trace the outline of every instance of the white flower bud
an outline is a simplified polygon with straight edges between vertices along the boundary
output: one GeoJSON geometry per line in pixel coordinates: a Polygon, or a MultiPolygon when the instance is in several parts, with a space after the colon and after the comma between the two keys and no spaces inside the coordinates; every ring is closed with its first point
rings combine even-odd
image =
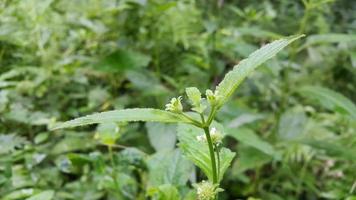
{"type": "Polygon", "coordinates": [[[199,135],[195,137],[197,138],[196,139],[200,142],[206,142],[206,138],[205,135],[199,135]]]}
{"type": "Polygon", "coordinates": [[[220,131],[218,131],[214,126],[212,129],[211,127],[210,134],[210,138],[211,136],[212,143],[217,144],[215,143],[220,143],[223,137],[223,136],[220,131]]]}

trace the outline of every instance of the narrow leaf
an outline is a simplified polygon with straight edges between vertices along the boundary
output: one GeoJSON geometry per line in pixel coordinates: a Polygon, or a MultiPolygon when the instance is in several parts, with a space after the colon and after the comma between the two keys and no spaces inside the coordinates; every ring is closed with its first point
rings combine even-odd
{"type": "Polygon", "coordinates": [[[301,143],[306,144],[313,147],[313,148],[325,150],[328,155],[336,157],[339,159],[353,160],[354,162],[356,159],[356,154],[353,152],[356,152],[356,147],[343,145],[334,140],[322,140],[308,139],[304,139],[300,141],[301,143]]]}
{"type": "Polygon", "coordinates": [[[251,146],[261,151],[266,154],[273,156],[277,153],[276,152],[273,146],[269,143],[260,138],[253,130],[246,128],[239,128],[237,129],[227,129],[227,133],[234,138],[239,141],[249,146],[251,146]]]}
{"type": "Polygon", "coordinates": [[[349,115],[351,118],[356,119],[356,105],[350,100],[341,94],[329,89],[317,86],[305,86],[305,87],[300,88],[299,93],[303,96],[310,99],[315,100],[321,104],[321,105],[327,109],[329,109],[339,113],[349,115]]]}
{"type": "Polygon", "coordinates": [[[161,122],[172,123],[177,122],[181,122],[190,123],[186,119],[177,114],[157,109],[145,108],[134,108],[132,109],[116,110],[98,113],[93,114],[78,118],[62,123],[60,123],[51,128],[52,130],[86,125],[99,123],[118,122],[141,121],[161,122]]]}
{"type": "Polygon", "coordinates": [[[54,195],[54,191],[50,190],[46,191],[45,191],[31,197],[26,199],[27,200],[49,200],[53,199],[54,195]]]}
{"type": "Polygon", "coordinates": [[[248,58],[243,60],[237,65],[233,69],[233,70],[227,73],[221,83],[217,87],[216,89],[221,97],[221,99],[219,102],[219,107],[224,104],[224,103],[232,94],[245,78],[251,74],[257,67],[274,56],[279,52],[285,47],[294,41],[304,36],[305,35],[300,35],[296,36],[292,36],[275,41],[264,46],[251,54],[248,58]]]}
{"type": "Polygon", "coordinates": [[[305,44],[297,50],[299,51],[307,47],[312,46],[318,44],[336,43],[345,42],[345,43],[356,42],[356,34],[351,34],[333,33],[330,33],[326,34],[321,34],[313,35],[309,36],[305,44]]]}

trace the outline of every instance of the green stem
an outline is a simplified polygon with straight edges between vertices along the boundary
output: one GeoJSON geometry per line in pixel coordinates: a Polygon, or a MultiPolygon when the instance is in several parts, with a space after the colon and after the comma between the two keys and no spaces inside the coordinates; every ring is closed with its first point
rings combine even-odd
{"type": "Polygon", "coordinates": [[[117,191],[115,191],[115,193],[119,191],[119,185],[117,181],[116,174],[116,166],[114,160],[112,148],[113,147],[109,145],[107,146],[108,148],[110,160],[112,167],[112,177],[117,191]]]}
{"type": "Polygon", "coordinates": [[[215,106],[214,105],[211,109],[211,112],[210,113],[207,121],[206,124],[208,126],[211,124],[215,116],[217,110],[215,106]]]}
{"type": "Polygon", "coordinates": [[[214,146],[216,154],[217,160],[217,179],[220,180],[220,157],[219,152],[220,154],[220,148],[219,150],[218,145],[215,144],[214,146]]]}
{"type": "Polygon", "coordinates": [[[216,164],[214,148],[210,135],[209,130],[209,126],[206,126],[203,128],[207,139],[209,150],[211,160],[213,175],[213,183],[216,184],[218,183],[217,177],[217,173],[216,164]]]}

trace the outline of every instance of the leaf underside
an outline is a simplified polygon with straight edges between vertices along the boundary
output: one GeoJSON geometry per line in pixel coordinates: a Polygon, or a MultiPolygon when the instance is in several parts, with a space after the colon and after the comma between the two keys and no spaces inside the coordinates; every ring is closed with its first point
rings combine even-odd
{"type": "Polygon", "coordinates": [[[219,101],[219,106],[222,106],[246,77],[250,75],[256,68],[274,56],[279,52],[285,47],[294,41],[304,36],[305,35],[300,35],[296,36],[291,36],[286,38],[280,39],[266,45],[249,55],[249,57],[241,61],[238,65],[234,66],[233,70],[227,73],[224,78],[219,84],[216,89],[218,93],[222,98],[220,102],[219,101]]]}
{"type": "Polygon", "coordinates": [[[86,125],[100,123],[114,122],[145,121],[155,122],[174,123],[180,122],[189,123],[186,119],[177,114],[157,109],[145,108],[134,108],[132,109],[116,110],[98,113],[93,114],[82,117],[77,118],[72,120],[55,125],[50,129],[53,130],[67,128],[86,125]]]}

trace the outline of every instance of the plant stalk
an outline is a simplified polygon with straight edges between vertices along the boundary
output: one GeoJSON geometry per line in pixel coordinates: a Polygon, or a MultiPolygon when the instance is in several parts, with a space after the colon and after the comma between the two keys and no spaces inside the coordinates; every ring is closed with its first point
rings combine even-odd
{"type": "Polygon", "coordinates": [[[206,126],[203,128],[207,139],[209,150],[212,166],[213,176],[213,183],[216,184],[218,183],[217,175],[217,171],[216,164],[214,148],[210,135],[209,130],[209,126],[206,126]]]}
{"type": "Polygon", "coordinates": [[[116,166],[114,160],[113,152],[112,147],[111,145],[106,146],[108,147],[109,154],[110,160],[112,167],[112,176],[114,183],[115,186],[117,191],[115,191],[115,193],[119,191],[119,185],[117,180],[117,176],[115,175],[117,175],[116,166]]]}

